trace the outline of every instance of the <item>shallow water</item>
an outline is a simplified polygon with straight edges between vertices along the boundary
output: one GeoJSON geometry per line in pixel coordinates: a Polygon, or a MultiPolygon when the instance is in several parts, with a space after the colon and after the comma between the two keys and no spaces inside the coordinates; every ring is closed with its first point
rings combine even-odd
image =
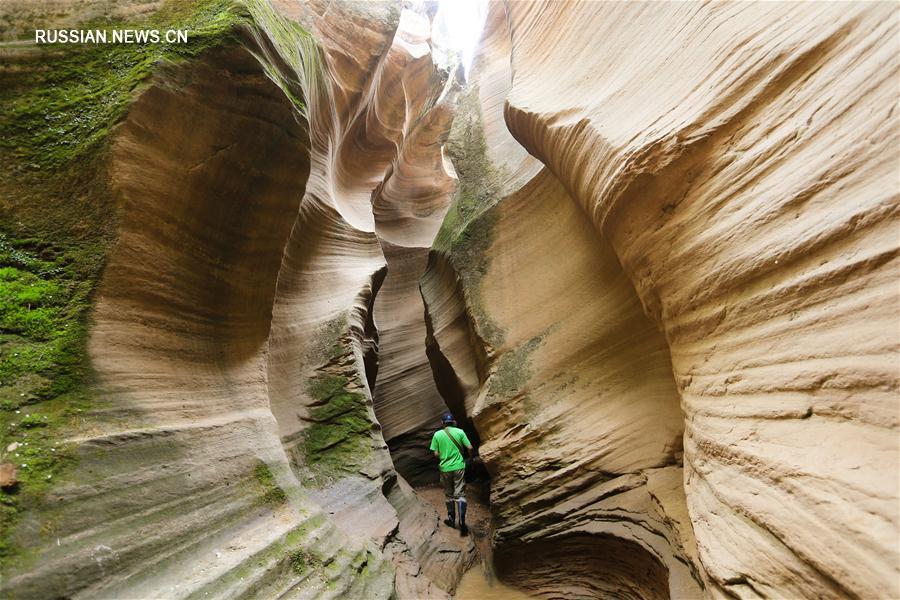
{"type": "Polygon", "coordinates": [[[495,577],[488,576],[482,566],[476,565],[464,574],[454,596],[455,600],[532,600],[532,597],[517,589],[504,584],[495,577]]]}
{"type": "MultiPolygon", "coordinates": [[[[475,485],[469,484],[469,504],[467,516],[471,535],[476,547],[480,560],[463,575],[454,596],[455,600],[532,600],[532,597],[517,589],[504,584],[496,578],[490,565],[490,512],[486,502],[486,494],[475,485]]],[[[443,490],[436,486],[417,487],[417,493],[434,507],[443,518],[445,514],[443,490]]]]}

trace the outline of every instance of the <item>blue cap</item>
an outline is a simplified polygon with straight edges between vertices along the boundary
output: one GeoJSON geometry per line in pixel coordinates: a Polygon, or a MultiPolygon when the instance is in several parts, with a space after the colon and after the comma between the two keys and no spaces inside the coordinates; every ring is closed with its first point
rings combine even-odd
{"type": "Polygon", "coordinates": [[[442,417],[441,419],[442,423],[447,424],[454,423],[456,422],[452,414],[450,413],[445,413],[442,417]]]}

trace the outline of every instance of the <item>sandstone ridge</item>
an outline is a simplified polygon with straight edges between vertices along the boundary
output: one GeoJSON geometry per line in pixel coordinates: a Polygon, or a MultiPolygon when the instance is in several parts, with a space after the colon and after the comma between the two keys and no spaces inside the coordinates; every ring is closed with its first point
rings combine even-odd
{"type": "Polygon", "coordinates": [[[469,178],[500,181],[499,191],[436,249],[422,283],[442,379],[476,424],[491,474],[499,566],[510,580],[545,596],[631,593],[643,597],[896,597],[898,590],[897,285],[898,165],[896,12],[886,6],[714,5],[493,2],[473,81],[477,101],[469,113],[486,139],[480,162],[459,170],[461,190],[469,178]],[[594,562],[598,553],[616,560],[594,562]]]}
{"type": "MultiPolygon", "coordinates": [[[[886,4],[661,4],[491,0],[473,66],[439,66],[432,32],[438,4],[427,2],[199,0],[194,14],[167,0],[49,4],[53,24],[191,19],[204,24],[202,45],[177,51],[99,49],[87,66],[110,65],[125,84],[89,93],[50,69],[80,52],[5,41],[0,46],[0,107],[27,125],[0,118],[0,288],[34,319],[57,309],[59,328],[77,325],[84,338],[30,329],[2,310],[0,393],[4,457],[28,455],[2,490],[3,597],[448,598],[476,556],[476,545],[447,527],[415,489],[437,479],[426,442],[448,409],[472,432],[491,478],[491,548],[498,577],[528,593],[546,598],[900,598],[898,385],[900,240],[897,10],[886,4]],[[99,256],[92,270],[69,269],[55,243],[60,231],[99,256]],[[21,366],[57,341],[75,339],[69,369],[21,366]],[[26,288],[69,276],[75,311],[26,288]],[[90,143],[59,145],[47,131],[85,131],[90,143]],[[56,100],[37,113],[15,97],[56,100]],[[33,223],[71,219],[53,230],[33,223]],[[37,484],[32,469],[52,464],[37,484]]],[[[40,11],[4,16],[0,36],[25,30],[40,11]]]]}

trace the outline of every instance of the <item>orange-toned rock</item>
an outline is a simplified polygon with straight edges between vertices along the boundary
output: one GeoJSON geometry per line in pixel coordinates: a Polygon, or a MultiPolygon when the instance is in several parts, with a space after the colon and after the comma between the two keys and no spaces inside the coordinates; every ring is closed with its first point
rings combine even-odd
{"type": "MultiPolygon", "coordinates": [[[[17,597],[86,596],[131,597],[233,596],[448,597],[471,556],[473,544],[439,528],[437,515],[396,475],[372,405],[377,335],[372,304],[386,272],[382,238],[426,250],[446,210],[450,172],[433,188],[419,182],[438,180],[431,171],[453,112],[448,96],[440,96],[448,77],[431,63],[428,18],[385,4],[262,2],[250,5],[251,20],[231,39],[193,60],[163,65],[140,92],[114,133],[108,159],[110,184],[121,213],[118,234],[98,291],[89,344],[100,409],[86,416],[70,439],[78,464],[47,496],[53,511],[53,536],[38,531],[41,518],[22,519],[14,541],[42,558],[25,568],[4,573],[0,589],[17,597]],[[428,222],[417,235],[403,239],[407,217],[428,222]],[[382,195],[373,207],[373,191],[384,182],[382,195]]],[[[419,370],[429,373],[425,350],[424,308],[419,304],[419,370]]],[[[416,290],[416,275],[406,285],[416,290]]]]}
{"type": "Polygon", "coordinates": [[[643,596],[829,597],[898,597],[898,394],[898,165],[896,15],[888,6],[759,5],[646,5],[585,2],[494,2],[481,67],[476,70],[489,170],[511,174],[496,207],[477,214],[454,242],[439,247],[422,285],[443,363],[454,368],[492,473],[499,551],[517,560],[507,574],[523,586],[551,595],[640,590],[643,596]],[[547,171],[534,177],[518,153],[492,151],[508,145],[506,129],[547,171]],[[602,551],[618,560],[592,566],[586,558],[602,551]]]}
{"type": "Polygon", "coordinates": [[[15,486],[18,482],[18,471],[16,467],[13,463],[3,462],[5,463],[0,463],[0,488],[10,488],[15,486]]]}

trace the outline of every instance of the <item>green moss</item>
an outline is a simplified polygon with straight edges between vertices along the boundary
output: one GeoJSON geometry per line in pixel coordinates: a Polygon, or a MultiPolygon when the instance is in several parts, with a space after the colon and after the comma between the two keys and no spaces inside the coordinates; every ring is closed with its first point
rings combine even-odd
{"type": "Polygon", "coordinates": [[[96,150],[107,141],[109,129],[124,114],[136,88],[160,63],[178,61],[197,56],[200,52],[229,40],[236,26],[247,18],[247,13],[232,0],[200,0],[196,2],[169,0],[144,23],[119,23],[98,22],[82,24],[82,28],[107,29],[133,27],[190,30],[188,43],[96,44],[53,46],[36,46],[41,53],[28,70],[16,72],[16,77],[0,91],[0,147],[5,148],[22,168],[44,170],[57,168],[96,150]]]}
{"type": "Polygon", "coordinates": [[[11,537],[20,514],[41,507],[45,493],[74,462],[74,452],[61,441],[80,425],[82,417],[94,403],[86,341],[92,296],[103,269],[107,248],[116,233],[116,212],[107,183],[108,132],[127,109],[136,89],[159,64],[190,59],[207,48],[227,42],[248,14],[231,0],[202,0],[195,2],[169,0],[155,13],[139,23],[93,22],[80,26],[94,28],[131,27],[190,30],[189,44],[35,46],[30,59],[0,65],[0,193],[5,201],[0,206],[0,452],[18,467],[18,486],[0,492],[0,569],[5,570],[24,558],[11,537]],[[15,441],[15,450],[4,450],[15,441]]]}
{"type": "Polygon", "coordinates": [[[447,214],[433,244],[436,249],[449,250],[472,221],[499,201],[505,193],[503,183],[505,172],[500,168],[495,167],[488,155],[477,86],[471,86],[460,98],[447,143],[447,150],[458,176],[458,185],[447,214]]]}
{"type": "Polygon", "coordinates": [[[0,491],[0,533],[0,560],[5,568],[16,552],[9,538],[14,523],[21,512],[38,504],[44,493],[73,459],[69,450],[60,443],[63,433],[89,404],[90,395],[86,388],[87,364],[85,332],[91,292],[102,269],[102,244],[96,240],[84,242],[61,239],[45,243],[31,237],[15,238],[0,232],[0,451],[15,442],[19,446],[2,458],[18,465],[19,485],[14,489],[0,491]]]}
{"type": "Polygon", "coordinates": [[[90,295],[102,269],[104,246],[102,240],[41,242],[32,238],[16,239],[0,231],[0,409],[12,410],[71,391],[84,379],[84,360],[85,316],[90,304],[90,295]]]}
{"type": "Polygon", "coordinates": [[[315,400],[309,419],[313,422],[304,432],[303,448],[306,462],[320,481],[326,481],[343,473],[353,472],[363,466],[371,450],[370,432],[372,427],[365,397],[362,393],[348,390],[349,379],[341,376],[323,374],[315,377],[310,382],[308,391],[315,400]]]}
{"type": "Polygon", "coordinates": [[[490,265],[488,251],[493,241],[494,231],[499,217],[498,204],[504,194],[503,184],[504,172],[494,166],[487,153],[487,146],[484,134],[477,87],[472,87],[461,97],[448,140],[447,147],[457,173],[459,182],[450,207],[435,240],[434,248],[447,254],[451,263],[462,280],[466,300],[476,332],[485,343],[496,348],[505,341],[505,333],[490,316],[484,306],[481,290],[481,282],[490,265]]]}
{"type": "Polygon", "coordinates": [[[487,398],[489,402],[508,399],[520,393],[533,374],[531,366],[531,355],[540,345],[546,332],[542,332],[541,334],[532,338],[524,344],[504,354],[499,360],[495,371],[489,380],[487,398]]]}
{"type": "Polygon", "coordinates": [[[13,443],[19,445],[2,458],[17,465],[19,485],[11,490],[0,490],[0,562],[5,569],[18,553],[10,538],[13,526],[21,512],[40,504],[43,495],[73,459],[71,451],[60,443],[64,433],[91,403],[87,387],[86,322],[91,293],[102,270],[103,243],[97,240],[80,241],[58,238],[52,242],[43,242],[33,237],[16,238],[0,231],[0,452],[13,443]]]}
{"type": "Polygon", "coordinates": [[[279,487],[275,487],[267,491],[263,498],[263,502],[269,504],[277,505],[286,502],[287,498],[283,489],[279,487]]]}
{"type": "Polygon", "coordinates": [[[325,94],[325,73],[324,64],[317,44],[313,37],[297,23],[281,16],[267,0],[244,0],[255,24],[264,30],[273,42],[276,50],[289,68],[284,71],[267,68],[267,74],[285,93],[305,118],[309,118],[307,104],[300,100],[301,96],[315,97],[325,94]]]}
{"type": "Polygon", "coordinates": [[[63,294],[56,282],[43,279],[34,274],[11,267],[0,268],[0,328],[7,332],[17,333],[40,340],[47,340],[58,327],[56,309],[63,299],[63,294]]]}
{"type": "MultiPolygon", "coordinates": [[[[22,59],[0,64],[0,208],[0,453],[0,460],[19,464],[18,486],[0,492],[0,571],[22,560],[22,550],[13,545],[12,533],[23,512],[39,509],[47,491],[74,462],[74,452],[61,442],[82,424],[84,414],[97,405],[91,391],[91,373],[86,347],[91,301],[104,265],[106,252],[117,231],[117,213],[108,184],[109,132],[126,112],[138,89],[159,66],[192,59],[207,49],[233,42],[242,24],[251,22],[248,7],[268,23],[280,19],[263,0],[165,0],[156,12],[133,22],[96,21],[78,24],[81,28],[104,29],[123,28],[188,29],[189,43],[34,46],[22,44],[22,59]],[[11,442],[19,444],[13,451],[4,452],[11,442]]],[[[322,66],[312,38],[293,23],[279,43],[279,51],[296,54],[316,77],[322,66]],[[294,42],[302,36],[302,52],[294,42]]],[[[265,465],[255,472],[263,503],[279,504],[287,499],[265,465]]],[[[297,102],[303,88],[282,80],[286,92],[297,102]]]]}
{"type": "Polygon", "coordinates": [[[490,258],[488,251],[493,241],[495,227],[498,220],[498,207],[493,206],[474,218],[453,241],[450,257],[450,261],[462,282],[467,305],[476,333],[490,347],[496,348],[504,344],[506,333],[491,316],[485,307],[481,287],[482,281],[490,266],[490,258]]]}
{"type": "Polygon", "coordinates": [[[306,572],[309,558],[306,552],[302,549],[293,550],[289,555],[289,559],[291,568],[295,574],[302,575],[306,572]]]}
{"type": "Polygon", "coordinates": [[[31,429],[39,427],[44,427],[48,426],[46,415],[33,413],[24,416],[18,423],[18,427],[22,429],[31,429]]]}
{"type": "Polygon", "coordinates": [[[254,475],[261,488],[261,502],[265,504],[275,505],[282,504],[287,500],[286,494],[282,488],[278,486],[272,473],[268,466],[264,463],[259,463],[254,470],[254,475]]]}

